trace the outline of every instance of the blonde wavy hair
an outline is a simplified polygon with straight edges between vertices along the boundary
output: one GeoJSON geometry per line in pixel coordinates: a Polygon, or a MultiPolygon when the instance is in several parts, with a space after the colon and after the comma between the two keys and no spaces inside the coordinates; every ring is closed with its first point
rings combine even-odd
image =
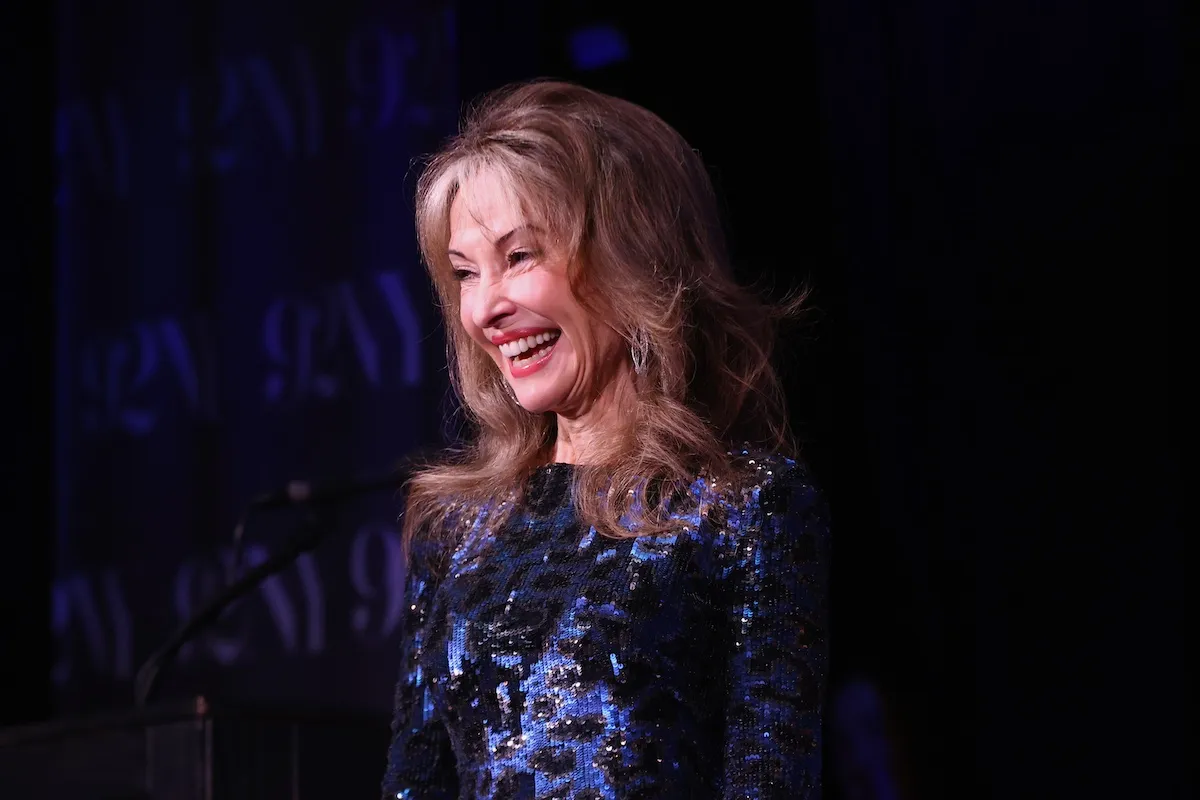
{"type": "Polygon", "coordinates": [[[459,320],[459,288],[448,255],[450,207],[463,183],[482,170],[495,170],[512,188],[526,218],[556,238],[567,255],[569,284],[583,306],[613,327],[629,345],[635,364],[636,411],[629,426],[574,470],[573,501],[581,523],[614,538],[669,531],[675,526],[664,512],[668,501],[701,474],[736,479],[737,467],[728,450],[744,441],[780,454],[795,454],[782,389],[771,359],[778,320],[797,315],[804,300],[803,291],[774,306],[735,282],[722,227],[717,197],[703,161],[678,132],[654,114],[638,105],[566,82],[538,81],[511,86],[490,94],[468,111],[459,133],[428,161],[417,186],[416,223],[419,246],[444,314],[451,380],[471,428],[466,444],[417,469],[409,480],[404,525],[406,546],[418,529],[435,528],[449,507],[491,507],[491,524],[498,524],[520,502],[526,477],[551,459],[557,426],[554,413],[528,413],[516,402],[494,360],[466,333],[459,320]]]}

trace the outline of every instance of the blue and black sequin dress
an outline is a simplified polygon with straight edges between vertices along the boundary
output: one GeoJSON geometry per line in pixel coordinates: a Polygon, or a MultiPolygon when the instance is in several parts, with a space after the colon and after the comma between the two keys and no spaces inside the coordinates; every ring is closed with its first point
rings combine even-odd
{"type": "Polygon", "coordinates": [[[677,534],[614,540],[579,525],[570,498],[572,466],[552,463],[531,476],[524,503],[497,530],[488,527],[486,511],[463,518],[450,545],[414,542],[406,590],[407,617],[384,798],[502,798],[578,800],[609,798],[812,798],[820,796],[822,711],[827,663],[826,623],[829,532],[825,507],[803,468],[788,458],[743,454],[755,477],[736,487],[718,486],[700,477],[671,511],[688,524],[677,534]]]}

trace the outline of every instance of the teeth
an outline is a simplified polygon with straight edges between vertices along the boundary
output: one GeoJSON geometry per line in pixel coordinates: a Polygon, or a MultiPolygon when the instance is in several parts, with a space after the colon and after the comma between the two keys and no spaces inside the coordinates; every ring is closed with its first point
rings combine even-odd
{"type": "Polygon", "coordinates": [[[502,354],[509,358],[515,358],[543,344],[556,339],[559,335],[560,331],[549,331],[502,344],[498,346],[502,354]]]}

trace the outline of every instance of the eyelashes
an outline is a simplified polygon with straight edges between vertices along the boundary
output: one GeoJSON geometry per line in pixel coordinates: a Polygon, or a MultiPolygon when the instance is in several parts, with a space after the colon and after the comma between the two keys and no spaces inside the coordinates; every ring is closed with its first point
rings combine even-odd
{"type": "Polygon", "coordinates": [[[508,254],[507,261],[510,267],[532,260],[534,256],[533,252],[529,250],[516,250],[508,254]]]}
{"type": "MultiPolygon", "coordinates": [[[[520,249],[513,251],[506,256],[506,261],[508,268],[516,268],[528,266],[536,261],[537,252],[529,249],[520,249]]],[[[477,276],[477,272],[472,269],[457,267],[452,269],[451,274],[455,281],[462,282],[469,280],[477,276]]]]}

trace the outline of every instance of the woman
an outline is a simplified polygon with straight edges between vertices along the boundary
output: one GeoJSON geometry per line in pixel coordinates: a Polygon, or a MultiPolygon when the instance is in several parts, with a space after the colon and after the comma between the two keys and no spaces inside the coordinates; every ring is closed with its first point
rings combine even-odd
{"type": "Polygon", "coordinates": [[[452,379],[475,429],[472,443],[445,463],[428,466],[411,481],[404,526],[409,560],[406,605],[408,617],[384,796],[406,798],[816,797],[820,795],[821,719],[826,659],[827,524],[819,496],[789,452],[786,417],[769,354],[777,315],[732,281],[714,192],[701,159],[672,128],[644,108],[567,83],[535,82],[499,91],[472,112],[459,135],[430,161],[419,182],[416,215],[420,246],[446,316],[452,379]]]}

